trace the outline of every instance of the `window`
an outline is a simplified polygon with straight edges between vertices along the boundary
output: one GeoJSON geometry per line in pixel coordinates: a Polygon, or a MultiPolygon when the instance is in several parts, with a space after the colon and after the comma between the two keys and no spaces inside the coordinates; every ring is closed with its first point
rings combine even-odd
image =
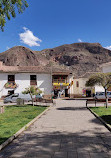
{"type": "Polygon", "coordinates": [[[76,81],[76,87],[79,87],[79,81],[76,81]]]}
{"type": "Polygon", "coordinates": [[[37,75],[30,75],[30,85],[37,85],[36,76],[37,75]]]}
{"type": "Polygon", "coordinates": [[[15,75],[8,75],[8,82],[15,82],[15,75]]]}

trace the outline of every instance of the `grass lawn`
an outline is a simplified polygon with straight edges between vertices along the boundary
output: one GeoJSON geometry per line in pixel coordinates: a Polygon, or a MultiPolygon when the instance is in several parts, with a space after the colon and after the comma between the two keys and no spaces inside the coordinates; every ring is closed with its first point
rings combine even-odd
{"type": "Polygon", "coordinates": [[[106,108],[104,107],[90,107],[90,109],[103,119],[107,124],[111,125],[111,107],[106,108]]]}
{"type": "Polygon", "coordinates": [[[5,113],[1,114],[0,115],[0,144],[2,143],[19,130],[25,125],[41,113],[46,109],[46,107],[42,107],[26,105],[20,106],[12,105],[14,106],[9,106],[5,107],[5,113]]]}

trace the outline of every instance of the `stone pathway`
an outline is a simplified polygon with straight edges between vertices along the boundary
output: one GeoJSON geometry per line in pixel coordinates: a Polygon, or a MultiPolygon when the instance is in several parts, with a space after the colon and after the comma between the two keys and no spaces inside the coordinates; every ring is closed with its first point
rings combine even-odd
{"type": "Polygon", "coordinates": [[[56,107],[52,107],[50,111],[49,111],[44,115],[37,121],[27,130],[23,133],[9,145],[0,152],[0,158],[111,158],[111,133],[88,111],[85,107],[85,101],[63,100],[57,100],[57,103],[56,107]]]}

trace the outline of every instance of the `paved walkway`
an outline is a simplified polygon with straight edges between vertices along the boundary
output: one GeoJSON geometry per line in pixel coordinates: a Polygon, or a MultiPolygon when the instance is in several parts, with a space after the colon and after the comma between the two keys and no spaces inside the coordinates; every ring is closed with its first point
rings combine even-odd
{"type": "Polygon", "coordinates": [[[85,101],[63,100],[57,100],[57,106],[52,108],[44,115],[37,121],[27,130],[22,134],[3,150],[0,154],[0,158],[35,158],[111,158],[111,133],[92,115],[85,107],[85,101]]]}

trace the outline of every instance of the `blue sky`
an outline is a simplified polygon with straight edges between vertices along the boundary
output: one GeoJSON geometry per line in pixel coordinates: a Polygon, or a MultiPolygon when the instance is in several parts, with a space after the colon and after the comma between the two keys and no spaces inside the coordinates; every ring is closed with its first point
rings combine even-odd
{"type": "Polygon", "coordinates": [[[98,42],[104,47],[111,48],[111,0],[27,0],[29,6],[22,15],[17,13],[16,18],[9,21],[7,21],[4,32],[0,32],[0,53],[14,46],[18,45],[22,45],[29,48],[33,50],[41,50],[47,48],[51,48],[65,44],[69,44],[79,42],[98,42]]]}

